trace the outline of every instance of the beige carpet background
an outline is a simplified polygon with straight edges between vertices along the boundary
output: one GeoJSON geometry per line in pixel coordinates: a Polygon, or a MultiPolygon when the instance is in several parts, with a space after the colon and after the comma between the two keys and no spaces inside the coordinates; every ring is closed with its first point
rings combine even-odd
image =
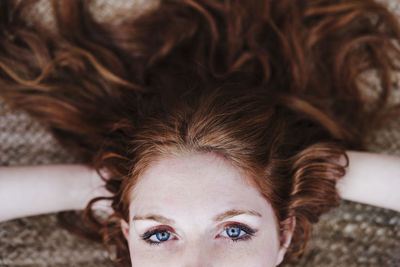
{"type": "MultiPolygon", "coordinates": [[[[396,267],[400,266],[400,214],[393,211],[346,201],[344,201],[340,207],[323,216],[315,228],[310,246],[305,255],[299,261],[283,266],[341,266],[345,267],[356,266],[381,266],[396,267]]],[[[113,266],[103,246],[71,235],[59,227],[54,214],[19,219],[0,223],[0,266],[113,266]]],[[[11,111],[4,103],[0,101],[0,165],[7,166],[33,165],[78,162],[75,158],[64,150],[41,125],[22,112],[11,111]]],[[[112,20],[116,13],[121,20],[128,10],[134,10],[131,14],[136,14],[144,7],[150,7],[154,1],[143,0],[127,1],[96,0],[91,8],[99,20],[112,20]]],[[[369,150],[374,152],[400,155],[400,118],[390,123],[383,129],[371,135],[370,139],[369,150]]],[[[53,19],[48,13],[50,6],[47,0],[41,0],[36,9],[32,10],[32,20],[40,20],[51,28],[53,19]]],[[[398,0],[387,1],[391,9],[400,14],[400,5],[398,0]]],[[[392,98],[394,102],[400,103],[400,89],[397,89],[397,95],[392,98]]]]}

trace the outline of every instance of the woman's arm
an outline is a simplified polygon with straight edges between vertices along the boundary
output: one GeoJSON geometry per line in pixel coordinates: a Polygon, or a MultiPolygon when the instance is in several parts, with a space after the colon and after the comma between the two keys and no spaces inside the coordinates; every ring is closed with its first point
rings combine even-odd
{"type": "MultiPolygon", "coordinates": [[[[95,171],[84,165],[60,165],[38,166],[16,167],[0,167],[0,221],[8,220],[21,217],[61,211],[66,210],[77,210],[84,209],[89,200],[98,196],[107,196],[110,194],[103,188],[104,183],[99,177],[95,171]]],[[[101,208],[106,208],[106,204],[95,206],[101,208]]]]}
{"type": "Polygon", "coordinates": [[[347,151],[349,158],[349,166],[346,174],[337,184],[338,191],[342,198],[349,200],[390,209],[400,212],[400,157],[396,156],[385,155],[366,152],[347,151]]]}

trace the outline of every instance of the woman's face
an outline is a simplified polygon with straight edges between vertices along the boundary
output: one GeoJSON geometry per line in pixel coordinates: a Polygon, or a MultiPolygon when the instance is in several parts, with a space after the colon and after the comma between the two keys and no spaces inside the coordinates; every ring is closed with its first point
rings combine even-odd
{"type": "Polygon", "coordinates": [[[221,157],[213,153],[196,153],[188,155],[164,157],[150,166],[140,178],[131,195],[130,214],[129,223],[122,221],[122,229],[129,244],[132,266],[228,266],[265,267],[278,265],[282,261],[286,248],[290,244],[291,232],[286,232],[279,237],[277,230],[278,226],[271,206],[253,186],[246,182],[246,178],[241,176],[240,172],[221,157]]]}

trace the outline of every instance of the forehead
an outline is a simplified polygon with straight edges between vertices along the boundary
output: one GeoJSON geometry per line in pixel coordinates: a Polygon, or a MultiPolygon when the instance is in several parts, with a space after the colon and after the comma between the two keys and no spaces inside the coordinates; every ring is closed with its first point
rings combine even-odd
{"type": "Polygon", "coordinates": [[[242,172],[235,167],[220,155],[213,153],[185,153],[187,154],[166,156],[159,159],[150,165],[148,169],[142,174],[132,192],[131,199],[131,206],[133,206],[135,211],[141,212],[154,211],[165,211],[171,214],[190,210],[194,212],[198,209],[202,211],[219,209],[224,210],[228,207],[237,208],[252,208],[265,209],[268,202],[264,199],[259,191],[249,183],[248,178],[244,176],[242,172]]]}

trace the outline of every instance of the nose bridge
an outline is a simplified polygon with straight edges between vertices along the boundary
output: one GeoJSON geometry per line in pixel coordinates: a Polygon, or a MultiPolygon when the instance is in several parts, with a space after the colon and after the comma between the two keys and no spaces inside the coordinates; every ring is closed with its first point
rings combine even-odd
{"type": "Polygon", "coordinates": [[[201,240],[200,238],[196,240],[187,245],[183,254],[183,260],[182,258],[183,267],[214,267],[213,262],[211,250],[211,248],[204,238],[202,239],[201,240]]]}

